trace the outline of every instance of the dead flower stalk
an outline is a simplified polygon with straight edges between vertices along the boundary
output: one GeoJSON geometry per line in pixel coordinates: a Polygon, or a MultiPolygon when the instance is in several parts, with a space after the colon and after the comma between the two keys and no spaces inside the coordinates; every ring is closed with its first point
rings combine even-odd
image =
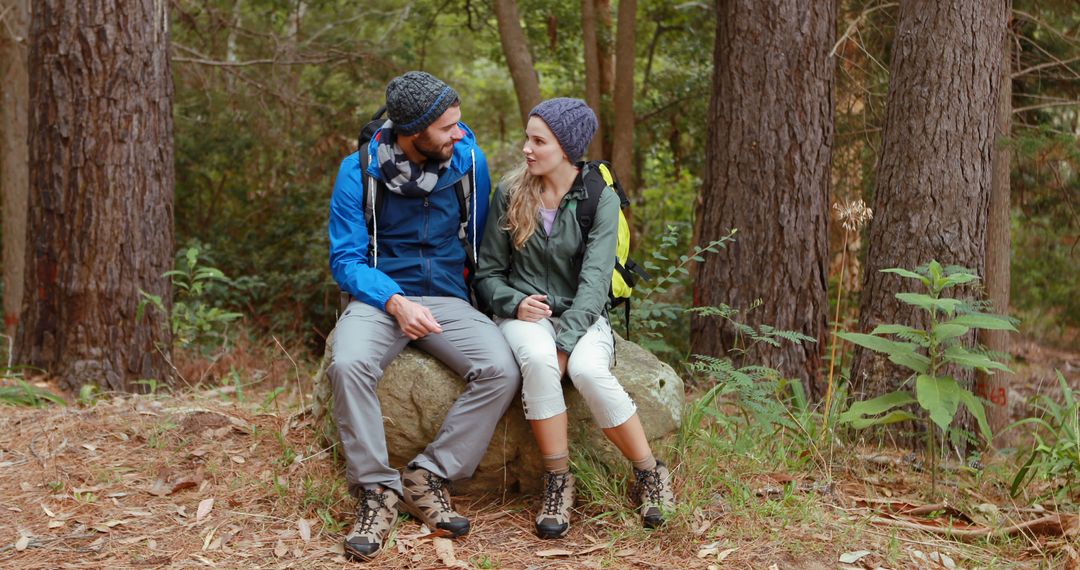
{"type": "Polygon", "coordinates": [[[839,340],[837,336],[840,314],[849,237],[873,218],[873,212],[860,198],[852,202],[838,203],[833,204],[834,212],[844,231],[844,236],[836,305],[830,360],[822,428],[822,434],[823,442],[828,432],[830,413],[834,389],[834,375],[836,368],[836,356],[839,340]]]}

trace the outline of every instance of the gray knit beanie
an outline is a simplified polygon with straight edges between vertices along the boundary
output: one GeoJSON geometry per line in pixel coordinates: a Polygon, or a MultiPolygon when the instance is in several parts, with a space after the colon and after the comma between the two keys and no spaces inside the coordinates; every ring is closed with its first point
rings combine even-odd
{"type": "Polygon", "coordinates": [[[562,97],[547,100],[540,103],[531,110],[529,115],[541,118],[552,131],[570,161],[575,164],[583,156],[597,129],[598,123],[594,112],[584,101],[579,99],[562,97]]]}
{"type": "Polygon", "coordinates": [[[386,89],[386,104],[388,117],[394,124],[395,132],[404,135],[412,135],[424,130],[459,99],[457,92],[442,81],[428,73],[420,71],[410,71],[391,80],[386,89]]]}

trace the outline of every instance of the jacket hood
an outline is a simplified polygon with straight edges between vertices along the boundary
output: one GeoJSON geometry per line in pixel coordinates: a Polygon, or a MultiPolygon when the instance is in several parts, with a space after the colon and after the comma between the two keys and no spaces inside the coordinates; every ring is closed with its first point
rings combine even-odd
{"type": "MultiPolygon", "coordinates": [[[[473,168],[473,152],[478,150],[475,134],[465,123],[459,121],[458,126],[464,132],[464,137],[453,146],[453,154],[448,169],[438,180],[435,190],[440,190],[455,184],[473,168]]],[[[384,180],[381,171],[378,167],[377,146],[384,129],[380,129],[372,138],[368,145],[369,162],[367,170],[367,174],[380,181],[384,180]]]]}

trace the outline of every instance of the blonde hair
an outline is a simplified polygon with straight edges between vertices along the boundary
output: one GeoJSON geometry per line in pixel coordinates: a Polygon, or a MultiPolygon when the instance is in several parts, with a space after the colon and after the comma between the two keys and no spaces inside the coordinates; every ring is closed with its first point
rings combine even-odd
{"type": "Polygon", "coordinates": [[[514,249],[519,250],[523,248],[527,240],[536,232],[538,225],[538,214],[541,203],[541,195],[543,191],[542,179],[527,172],[527,165],[523,162],[520,166],[510,173],[503,182],[508,202],[507,210],[501,222],[501,229],[509,232],[514,249]]]}

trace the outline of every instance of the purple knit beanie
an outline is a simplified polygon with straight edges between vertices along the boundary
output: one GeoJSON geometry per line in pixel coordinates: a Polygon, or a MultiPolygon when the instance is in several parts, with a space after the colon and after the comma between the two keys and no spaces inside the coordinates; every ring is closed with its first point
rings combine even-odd
{"type": "Polygon", "coordinates": [[[590,143],[598,127],[596,115],[582,99],[560,97],[544,101],[535,106],[530,112],[529,116],[536,116],[542,119],[552,131],[571,163],[575,163],[581,159],[590,143]]]}

